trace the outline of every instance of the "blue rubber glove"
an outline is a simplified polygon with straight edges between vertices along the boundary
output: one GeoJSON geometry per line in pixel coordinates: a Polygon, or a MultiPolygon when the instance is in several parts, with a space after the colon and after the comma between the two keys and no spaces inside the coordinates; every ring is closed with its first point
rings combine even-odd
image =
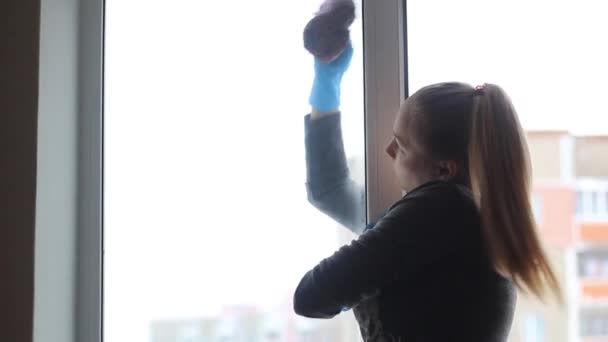
{"type": "Polygon", "coordinates": [[[316,110],[320,112],[329,112],[338,109],[340,105],[340,89],[342,77],[345,72],[348,68],[351,62],[353,54],[353,49],[350,41],[347,46],[338,57],[329,63],[324,62],[315,57],[314,62],[314,67],[315,75],[309,101],[310,105],[316,110]]]}

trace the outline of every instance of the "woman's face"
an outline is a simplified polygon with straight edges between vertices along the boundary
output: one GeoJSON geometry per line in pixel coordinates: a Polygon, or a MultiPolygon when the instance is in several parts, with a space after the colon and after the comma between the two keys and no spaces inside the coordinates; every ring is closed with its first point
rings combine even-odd
{"type": "Polygon", "coordinates": [[[429,157],[424,156],[420,150],[413,141],[412,136],[416,132],[410,132],[408,128],[407,99],[403,104],[394,122],[393,129],[393,136],[390,142],[386,147],[385,151],[393,161],[393,166],[396,178],[403,191],[408,192],[421,185],[437,178],[436,167],[429,157]]]}

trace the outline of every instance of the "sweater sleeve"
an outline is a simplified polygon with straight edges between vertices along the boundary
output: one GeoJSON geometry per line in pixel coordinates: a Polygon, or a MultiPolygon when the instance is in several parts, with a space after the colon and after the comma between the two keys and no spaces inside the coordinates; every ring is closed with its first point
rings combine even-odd
{"type": "Polygon", "coordinates": [[[344,149],[341,127],[341,119],[340,112],[312,120],[310,115],[305,116],[305,134],[306,168],[307,179],[306,186],[309,202],[318,209],[355,233],[359,234],[364,230],[366,221],[364,188],[351,179],[344,149]]]}
{"type": "Polygon", "coordinates": [[[397,203],[384,218],[380,219],[374,228],[367,231],[358,238],[318,264],[304,275],[294,294],[294,309],[299,315],[316,318],[330,318],[345,310],[353,307],[365,299],[375,295],[398,276],[406,279],[428,265],[453,253],[454,248],[464,248],[455,238],[470,240],[469,236],[447,226],[452,221],[465,219],[466,214],[457,212],[459,206],[449,205],[449,192],[429,190],[410,194],[397,203]]]}

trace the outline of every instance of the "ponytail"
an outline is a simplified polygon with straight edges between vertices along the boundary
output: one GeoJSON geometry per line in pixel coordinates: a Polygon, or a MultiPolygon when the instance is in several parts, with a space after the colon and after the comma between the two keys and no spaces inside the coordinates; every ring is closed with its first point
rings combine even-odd
{"type": "Polygon", "coordinates": [[[410,96],[402,110],[407,112],[405,123],[411,139],[420,149],[423,154],[436,161],[454,160],[458,166],[458,173],[453,181],[471,188],[480,214],[486,250],[496,271],[512,279],[520,289],[529,291],[541,299],[545,298],[546,290],[551,290],[559,302],[563,300],[559,283],[539,240],[530,203],[530,161],[524,133],[510,99],[500,87],[490,84],[474,88],[467,84],[458,82],[447,82],[426,86],[410,96]]]}
{"type": "Polygon", "coordinates": [[[500,272],[510,276],[518,287],[528,290],[541,299],[545,297],[546,289],[550,290],[561,303],[562,298],[560,285],[537,236],[535,222],[530,203],[530,178],[531,170],[528,150],[524,134],[516,113],[507,95],[499,86],[487,84],[474,90],[472,104],[472,112],[468,153],[468,169],[473,194],[480,212],[485,242],[495,268],[500,272]]]}

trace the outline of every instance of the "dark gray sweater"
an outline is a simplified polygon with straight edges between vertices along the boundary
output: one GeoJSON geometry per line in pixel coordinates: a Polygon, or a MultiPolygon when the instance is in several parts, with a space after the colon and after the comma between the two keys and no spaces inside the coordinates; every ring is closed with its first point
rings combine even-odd
{"type": "Polygon", "coordinates": [[[469,190],[452,182],[435,181],[425,184],[411,191],[396,203],[376,222],[365,227],[364,202],[363,191],[349,177],[342,141],[339,113],[314,120],[306,116],[307,187],[311,203],[325,213],[356,232],[363,231],[360,237],[324,260],[304,275],[294,294],[294,308],[299,315],[316,318],[330,318],[345,310],[353,308],[364,341],[418,341],[468,341],[493,342],[506,341],[511,326],[516,299],[516,292],[512,282],[498,275],[493,269],[483,243],[479,214],[469,190]]]}

